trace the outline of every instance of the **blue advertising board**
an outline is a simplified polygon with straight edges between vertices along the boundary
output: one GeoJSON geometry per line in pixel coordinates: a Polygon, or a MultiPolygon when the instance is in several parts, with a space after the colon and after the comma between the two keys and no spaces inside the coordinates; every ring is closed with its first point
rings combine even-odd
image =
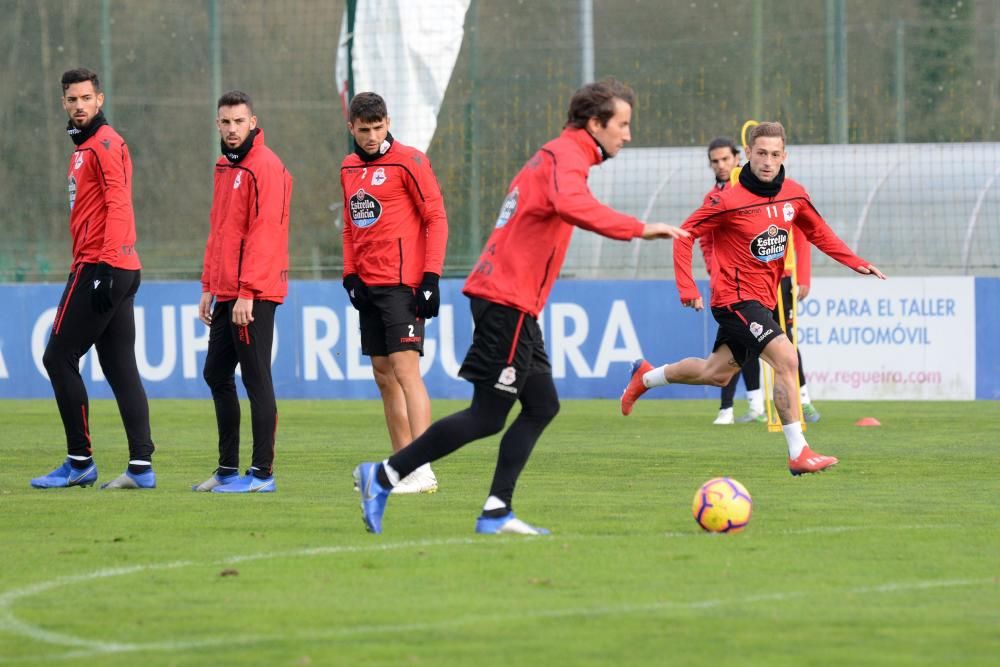
{"type": "MultiPolygon", "coordinates": [[[[709,353],[717,328],[708,311],[695,312],[680,305],[673,281],[608,281],[568,280],[558,282],[540,319],[560,396],[564,398],[615,398],[620,395],[631,360],[642,355],[656,364],[709,353]]],[[[338,281],[292,281],[287,302],[277,310],[272,369],[278,398],[377,398],[369,360],[361,354],[358,318],[338,281]]],[[[196,317],[201,284],[194,282],[144,282],[136,299],[137,359],[146,390],[151,398],[207,398],[210,394],[201,376],[207,344],[207,328],[196,317]]],[[[44,398],[52,395],[41,359],[63,286],[50,284],[0,285],[0,298],[6,316],[0,320],[0,398],[44,398]]],[[[472,395],[469,384],[456,376],[473,333],[467,298],[461,294],[462,280],[443,280],[441,317],[429,320],[421,368],[431,397],[462,398],[472,395]]],[[[1000,279],[976,279],[976,398],[1000,398],[1000,354],[995,334],[999,323],[1000,279]]],[[[81,371],[93,399],[112,397],[93,350],[81,361],[81,371]]],[[[716,398],[717,388],[672,385],[656,391],[656,398],[716,398]]]]}

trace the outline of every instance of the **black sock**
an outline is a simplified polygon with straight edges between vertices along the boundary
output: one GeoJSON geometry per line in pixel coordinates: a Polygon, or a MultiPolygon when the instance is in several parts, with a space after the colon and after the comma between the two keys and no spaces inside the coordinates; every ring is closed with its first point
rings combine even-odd
{"type": "Polygon", "coordinates": [[[150,463],[137,464],[129,463],[128,468],[128,472],[134,474],[132,475],[142,474],[152,469],[150,463]]]}
{"type": "Polygon", "coordinates": [[[505,507],[489,510],[485,510],[482,512],[482,516],[488,518],[501,518],[505,516],[513,511],[511,507],[505,506],[505,507]]]}
{"type": "Polygon", "coordinates": [[[93,457],[87,457],[86,459],[80,460],[73,458],[69,458],[72,468],[79,470],[85,469],[93,464],[93,457]]]}
{"type": "Polygon", "coordinates": [[[215,472],[219,477],[223,477],[233,475],[235,474],[238,475],[240,470],[236,467],[232,467],[218,466],[215,472]]]}
{"type": "Polygon", "coordinates": [[[436,421],[419,437],[389,458],[389,465],[403,478],[425,463],[431,463],[451,453],[469,442],[493,435],[503,429],[508,414],[515,401],[513,397],[500,394],[488,386],[476,385],[470,407],[436,421]]]}
{"type": "Polygon", "coordinates": [[[378,482],[382,487],[388,489],[393,487],[389,480],[383,464],[379,464],[377,468],[376,477],[378,482]]]}

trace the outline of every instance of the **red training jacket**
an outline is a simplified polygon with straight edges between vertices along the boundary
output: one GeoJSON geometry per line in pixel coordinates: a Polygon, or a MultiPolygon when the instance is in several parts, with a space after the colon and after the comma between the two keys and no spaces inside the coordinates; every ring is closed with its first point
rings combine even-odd
{"type": "Polygon", "coordinates": [[[253,139],[252,146],[243,159],[236,164],[221,155],[215,166],[213,201],[210,216],[210,229],[205,251],[203,272],[201,280],[203,292],[210,292],[219,302],[242,298],[282,303],[287,293],[289,259],[288,250],[289,216],[293,179],[277,155],[265,145],[264,134],[261,129],[253,139]]]}
{"type": "Polygon", "coordinates": [[[684,222],[682,228],[691,233],[691,238],[674,240],[674,267],[678,290],[682,301],[699,298],[691,268],[693,240],[713,233],[713,266],[711,306],[720,307],[747,300],[757,300],[770,310],[775,307],[777,286],[784,269],[785,248],[793,225],[796,231],[795,236],[802,236],[829,256],[853,270],[868,265],[867,261],[857,256],[833,233],[813,206],[807,192],[795,181],[786,178],[780,192],[772,198],[755,195],[740,184],[716,193],[684,222]]]}
{"type": "MultiPolygon", "coordinates": [[[[808,287],[811,283],[811,244],[802,232],[796,234],[792,232],[794,250],[797,285],[808,287]]],[[[710,289],[715,292],[714,278],[718,273],[713,265],[714,253],[714,233],[709,233],[698,238],[699,243],[710,279],[710,289]]],[[[703,198],[702,206],[710,204],[712,196],[717,194],[722,190],[733,186],[727,181],[720,187],[718,183],[703,198]]],[[[793,271],[787,256],[782,276],[791,276],[793,271]]]]}
{"type": "Polygon", "coordinates": [[[102,125],[91,137],[78,146],[69,161],[68,180],[70,213],[69,226],[72,240],[73,270],[81,264],[103,262],[117,268],[132,270],[142,269],[135,247],[136,237],[135,220],[132,199],[132,163],[127,146],[121,136],[110,125],[102,125]]]}
{"type": "Polygon", "coordinates": [[[344,198],[343,250],[344,254],[344,276],[356,273],[366,285],[419,287],[425,272],[442,274],[448,235],[448,224],[441,191],[427,156],[415,148],[393,141],[386,152],[366,162],[355,152],[345,157],[341,166],[340,177],[344,198]]]}
{"type": "Polygon", "coordinates": [[[641,237],[644,226],[638,219],[618,212],[595,199],[587,184],[589,169],[602,161],[601,149],[585,129],[567,128],[558,137],[547,143],[529,160],[515,177],[503,202],[495,227],[462,290],[467,296],[480,298],[511,307],[536,317],[545,304],[560,271],[575,227],[580,227],[613,239],[624,240],[641,237]]]}

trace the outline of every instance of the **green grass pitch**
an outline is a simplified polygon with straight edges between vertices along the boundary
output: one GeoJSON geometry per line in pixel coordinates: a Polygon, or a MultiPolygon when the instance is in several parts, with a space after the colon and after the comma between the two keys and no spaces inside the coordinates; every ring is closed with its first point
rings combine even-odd
{"type": "MultiPolygon", "coordinates": [[[[351,479],[353,465],[383,457],[388,447],[380,404],[373,401],[281,401],[275,495],[231,496],[190,492],[215,467],[215,424],[210,400],[152,402],[158,485],[156,491],[32,490],[27,481],[59,464],[65,451],[54,401],[0,401],[0,564],[0,665],[546,665],[988,665],[1000,654],[1000,402],[896,403],[821,402],[823,418],[806,432],[813,449],[841,457],[831,472],[793,479],[787,472],[784,439],[758,425],[712,426],[717,405],[708,401],[641,401],[630,418],[621,418],[615,401],[564,401],[561,413],[543,436],[519,484],[514,507],[523,519],[553,529],[550,537],[478,536],[472,531],[491,478],[498,438],[476,442],[434,465],[442,488],[436,495],[390,499],[381,536],[365,533],[351,479]],[[690,515],[691,500],[700,483],[722,474],[744,482],[754,499],[754,515],[746,532],[730,535],[703,534],[690,515]],[[852,423],[862,416],[878,417],[882,428],[858,428],[852,423]]],[[[93,404],[92,429],[101,482],[120,474],[127,459],[123,434],[113,402],[93,404]]],[[[462,402],[436,401],[436,417],[465,406],[462,402]]]]}

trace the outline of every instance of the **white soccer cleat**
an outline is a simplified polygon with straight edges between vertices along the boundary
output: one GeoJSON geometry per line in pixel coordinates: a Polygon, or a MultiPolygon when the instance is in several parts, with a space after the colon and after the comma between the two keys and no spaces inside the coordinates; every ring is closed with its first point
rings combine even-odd
{"type": "Polygon", "coordinates": [[[403,495],[407,494],[434,493],[438,491],[438,483],[436,477],[429,464],[424,464],[412,472],[392,488],[392,494],[403,495]]]}
{"type": "Polygon", "coordinates": [[[192,486],[192,491],[199,492],[210,492],[215,488],[219,486],[231,483],[239,479],[239,474],[235,472],[227,475],[220,475],[217,470],[212,476],[202,483],[192,486]]]}
{"type": "Polygon", "coordinates": [[[547,535],[551,534],[549,530],[544,528],[534,526],[527,523],[516,517],[512,511],[504,516],[495,518],[481,516],[477,519],[476,528],[476,532],[482,534],[507,534],[530,535],[547,535]]]}
{"type": "Polygon", "coordinates": [[[713,422],[714,425],[730,425],[735,423],[733,408],[729,407],[730,408],[721,408],[716,418],[713,422]]]}

